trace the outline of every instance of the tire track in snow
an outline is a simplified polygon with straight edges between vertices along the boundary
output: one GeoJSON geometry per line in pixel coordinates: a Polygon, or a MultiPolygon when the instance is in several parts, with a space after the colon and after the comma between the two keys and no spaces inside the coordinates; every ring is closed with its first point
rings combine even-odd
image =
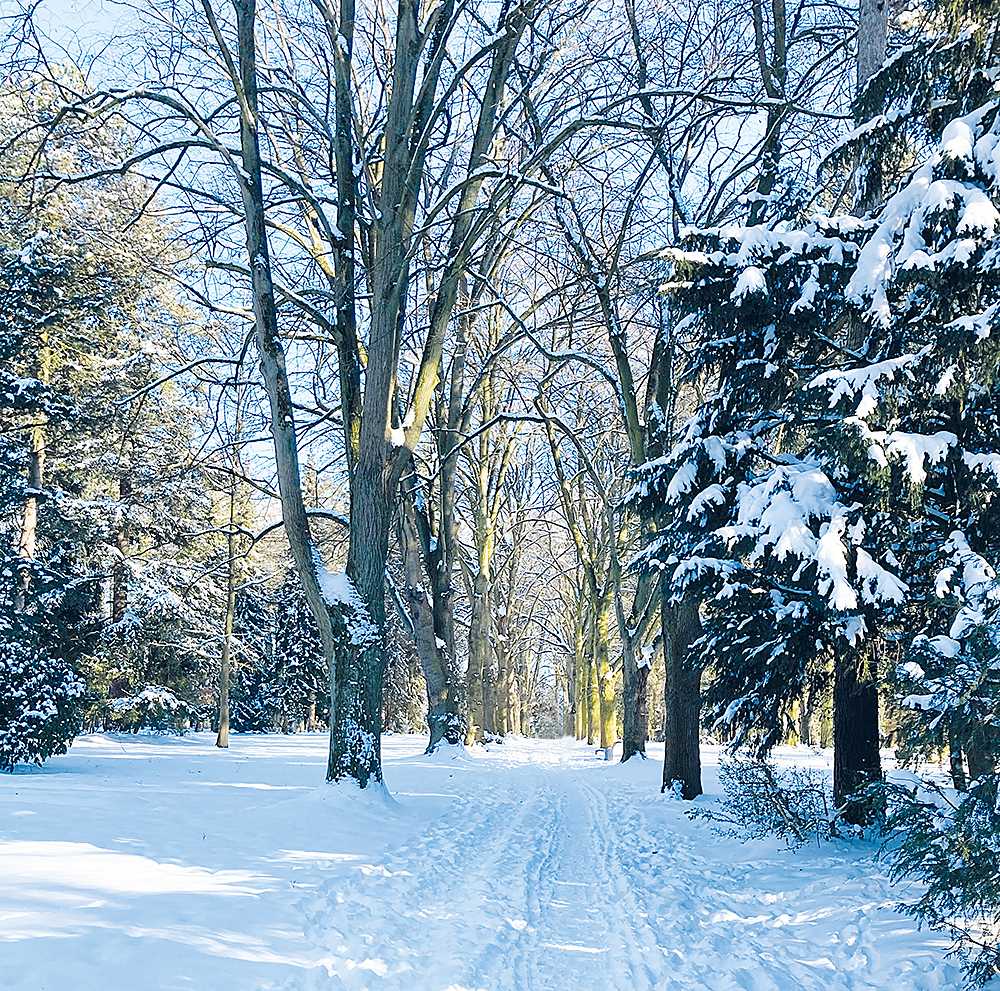
{"type": "Polygon", "coordinates": [[[622,987],[643,991],[657,987],[662,956],[645,921],[634,911],[635,901],[617,855],[613,824],[608,817],[606,804],[599,790],[583,783],[583,774],[571,770],[549,772],[561,796],[558,828],[552,835],[547,871],[540,883],[539,911],[534,924],[536,935],[530,981],[517,987],[517,991],[573,991],[584,987],[590,991],[619,991],[622,987]]]}

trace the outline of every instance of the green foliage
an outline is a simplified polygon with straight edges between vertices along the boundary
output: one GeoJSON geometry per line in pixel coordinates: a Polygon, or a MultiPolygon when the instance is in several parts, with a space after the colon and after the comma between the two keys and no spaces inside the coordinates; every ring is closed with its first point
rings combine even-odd
{"type": "Polygon", "coordinates": [[[96,627],[87,610],[88,596],[86,582],[56,583],[51,570],[38,569],[36,586],[44,590],[28,601],[25,611],[15,613],[9,598],[0,606],[0,770],[12,770],[16,764],[29,762],[39,764],[52,755],[65,753],[79,730],[86,704],[86,684],[78,672],[79,661],[93,644],[96,627]]]}
{"type": "Polygon", "coordinates": [[[885,827],[890,835],[882,853],[891,865],[894,879],[915,878],[927,885],[920,900],[906,908],[934,929],[947,931],[954,941],[953,953],[958,956],[971,983],[981,986],[1000,973],[1000,826],[1000,805],[998,801],[998,775],[990,774],[963,793],[915,780],[907,786],[899,783],[876,786],[885,811],[885,827]]]}
{"type": "Polygon", "coordinates": [[[274,697],[284,714],[296,721],[303,719],[311,706],[316,705],[316,718],[326,722],[329,714],[329,676],[320,635],[297,577],[290,571],[278,591],[275,624],[275,651],[271,675],[274,697]]]}
{"type": "Polygon", "coordinates": [[[111,730],[168,732],[183,735],[186,727],[203,715],[196,708],[178,697],[167,687],[160,685],[149,685],[134,695],[110,699],[103,705],[105,728],[111,730]]]}

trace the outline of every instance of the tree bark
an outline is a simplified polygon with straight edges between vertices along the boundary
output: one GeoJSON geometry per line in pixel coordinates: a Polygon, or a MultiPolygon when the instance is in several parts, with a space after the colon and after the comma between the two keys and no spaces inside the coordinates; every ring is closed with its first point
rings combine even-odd
{"type": "MultiPolygon", "coordinates": [[[[381,780],[377,737],[373,747],[369,739],[353,737],[349,746],[359,755],[358,761],[333,760],[344,733],[333,715],[338,694],[338,667],[343,655],[340,646],[346,633],[341,604],[327,604],[319,580],[319,562],[303,501],[293,409],[283,349],[279,337],[274,290],[266,231],[258,127],[259,121],[255,40],[255,0],[235,0],[239,68],[231,67],[232,79],[240,108],[241,184],[251,281],[256,343],[269,404],[284,528],[304,593],[318,626],[330,674],[331,696],[331,756],[327,773],[328,780],[352,775],[363,788],[373,774],[381,780]]],[[[213,31],[217,30],[208,0],[203,0],[213,31]]],[[[229,52],[220,34],[216,37],[221,51],[228,61],[229,52]]],[[[355,617],[355,628],[362,628],[364,617],[355,617]]]]}
{"type": "Polygon", "coordinates": [[[31,566],[36,558],[37,538],[38,506],[44,479],[46,449],[45,430],[41,423],[31,429],[30,459],[27,480],[28,493],[25,500],[18,550],[19,563],[14,595],[14,608],[17,613],[25,609],[27,595],[31,582],[31,566]]]}
{"type": "Polygon", "coordinates": [[[229,527],[227,535],[227,589],[220,673],[219,722],[216,746],[220,748],[229,748],[230,717],[230,702],[231,650],[235,608],[236,585],[235,538],[234,532],[235,518],[235,476],[230,481],[230,500],[229,527]]]}
{"type": "Polygon", "coordinates": [[[859,17],[857,69],[857,89],[859,93],[870,78],[881,66],[885,58],[887,41],[888,7],[887,0],[859,0],[859,17]]]}
{"type": "Polygon", "coordinates": [[[425,753],[433,753],[452,725],[456,723],[455,695],[450,682],[447,657],[442,655],[447,649],[447,643],[437,634],[434,605],[426,589],[421,546],[425,537],[421,534],[412,491],[405,491],[400,508],[400,535],[406,585],[406,595],[417,653],[423,672],[427,691],[429,739],[425,753]]]}
{"type": "Polygon", "coordinates": [[[833,786],[835,807],[844,809],[843,818],[852,824],[865,825],[869,815],[869,803],[860,793],[870,784],[882,780],[879,747],[878,698],[874,653],[869,644],[865,650],[860,650],[841,641],[836,648],[833,697],[833,730],[834,764],[833,786]]]}
{"type": "Polygon", "coordinates": [[[687,600],[674,605],[664,594],[661,607],[662,634],[665,669],[664,703],[665,717],[665,757],[661,792],[672,787],[674,782],[680,782],[682,799],[690,800],[702,794],[699,736],[701,671],[686,665],[688,649],[697,637],[700,629],[697,604],[687,600]]]}
{"type": "Polygon", "coordinates": [[[649,667],[645,665],[637,665],[633,663],[623,665],[623,699],[627,701],[623,708],[623,761],[637,755],[645,756],[645,744],[648,737],[649,712],[648,707],[648,689],[649,667]]]}
{"type": "Polygon", "coordinates": [[[469,638],[469,660],[467,672],[467,715],[466,744],[483,743],[485,724],[484,693],[484,679],[490,663],[490,643],[489,639],[490,617],[488,559],[484,560],[481,553],[478,571],[474,581],[472,609],[469,638]]]}
{"type": "MultiPolygon", "coordinates": [[[[857,58],[857,92],[859,96],[873,74],[878,71],[884,61],[887,43],[888,0],[859,0],[859,18],[857,58]]],[[[880,154],[875,153],[865,168],[860,184],[859,197],[854,212],[859,216],[875,212],[884,202],[884,160],[880,154]]]]}
{"type": "Polygon", "coordinates": [[[605,749],[613,746],[616,739],[616,713],[614,683],[614,677],[610,661],[608,641],[611,621],[611,605],[605,598],[600,604],[596,615],[594,653],[599,695],[600,746],[605,749]]]}
{"type": "MultiPolygon", "coordinates": [[[[761,0],[752,0],[752,14],[754,26],[756,51],[764,92],[770,101],[784,100],[787,77],[786,50],[786,16],[784,0],[771,0],[773,33],[770,60],[768,56],[764,31],[761,0]]],[[[766,197],[772,193],[778,176],[781,153],[781,128],[788,112],[787,107],[770,102],[767,113],[764,140],[761,153],[761,173],[758,180],[756,192],[759,198],[754,201],[751,207],[748,223],[752,226],[759,224],[763,220],[766,207],[766,197]]]]}

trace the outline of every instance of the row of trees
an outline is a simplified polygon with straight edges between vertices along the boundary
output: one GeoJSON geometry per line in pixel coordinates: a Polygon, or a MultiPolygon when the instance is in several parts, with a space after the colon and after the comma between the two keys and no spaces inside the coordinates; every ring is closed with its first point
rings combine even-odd
{"type": "MultiPolygon", "coordinates": [[[[9,98],[22,99],[6,142],[23,222],[9,252],[16,273],[61,198],[97,199],[84,213],[130,233],[73,232],[12,290],[73,333],[101,341],[103,321],[166,328],[135,340],[109,331],[100,369],[129,384],[112,399],[115,414],[81,434],[92,455],[113,437],[102,490],[118,523],[102,523],[99,552],[115,562],[172,541],[171,568],[197,556],[224,604],[220,639],[224,714],[244,554],[253,543],[249,491],[280,497],[282,524],[329,678],[332,780],[379,781],[384,686],[395,644],[410,645],[427,691],[430,744],[525,729],[525,702],[550,675],[565,699],[566,727],[609,746],[621,732],[626,760],[644,751],[652,659],[664,658],[664,783],[696,796],[702,686],[708,723],[761,756],[831,695],[836,802],[852,822],[870,818],[869,784],[879,782],[879,699],[906,698],[897,739],[914,756],[946,749],[958,792],[985,806],[996,785],[995,684],[996,304],[996,17],[992,7],[924,4],[889,22],[885,5],[863,3],[856,17],[835,5],[764,3],[597,8],[568,4],[383,4],[236,2],[230,12],[200,1],[150,5],[145,62],[118,85],[25,65],[9,98]],[[216,544],[211,567],[193,507],[150,536],[121,507],[154,501],[146,444],[172,416],[142,417],[187,389],[228,412],[187,428],[184,450],[211,442],[216,544]],[[72,295],[103,262],[94,245],[156,258],[115,296],[72,295]],[[171,213],[167,252],[129,247],[149,234],[151,204],[171,213]],[[328,494],[309,503],[298,455],[309,444],[328,494]],[[265,479],[262,435],[270,431],[275,475],[265,479]],[[262,378],[247,370],[251,321],[262,378]],[[886,689],[893,670],[914,683],[886,689]]],[[[7,491],[19,534],[11,575],[11,624],[27,623],[29,597],[44,588],[32,523],[53,486],[49,436],[61,422],[86,423],[85,401],[100,398],[99,376],[74,366],[74,383],[61,384],[44,352],[8,389],[21,443],[7,491]]],[[[171,479],[170,498],[196,504],[205,476],[171,479]]],[[[112,627],[129,611],[114,564],[108,565],[112,627]]]]}

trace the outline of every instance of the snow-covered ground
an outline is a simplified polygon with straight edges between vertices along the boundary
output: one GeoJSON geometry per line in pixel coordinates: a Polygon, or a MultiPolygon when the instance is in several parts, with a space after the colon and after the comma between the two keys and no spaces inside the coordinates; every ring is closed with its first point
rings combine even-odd
{"type": "MultiPolygon", "coordinates": [[[[913,892],[891,886],[871,844],[838,844],[792,852],[776,841],[745,841],[717,836],[705,821],[688,821],[682,803],[659,794],[661,746],[647,762],[606,763],[579,742],[516,740],[485,750],[424,757],[422,737],[385,737],[387,794],[324,785],[325,736],[233,736],[229,751],[218,751],[208,733],[179,738],[94,735],[78,739],[68,755],[0,778],[0,988],[21,991],[235,991],[329,989],[424,991],[616,991],[656,989],[799,991],[957,989],[962,981],[942,936],[918,929],[892,906],[913,892]]],[[[706,802],[721,794],[716,777],[718,750],[705,748],[706,802]]],[[[785,750],[780,759],[822,764],[823,757],[785,750]]]]}

